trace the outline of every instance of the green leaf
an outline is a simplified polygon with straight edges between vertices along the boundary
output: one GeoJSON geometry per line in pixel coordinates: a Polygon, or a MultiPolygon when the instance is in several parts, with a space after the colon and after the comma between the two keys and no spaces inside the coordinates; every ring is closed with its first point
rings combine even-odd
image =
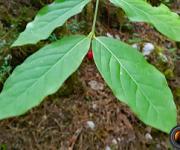
{"type": "Polygon", "coordinates": [[[120,100],[130,106],[134,113],[145,123],[168,133],[176,124],[176,107],[174,103],[172,94],[167,84],[165,77],[156,69],[152,65],[148,64],[142,55],[135,49],[126,44],[114,39],[103,37],[99,37],[94,39],[92,44],[93,48],[94,58],[98,69],[102,75],[105,80],[112,90],[115,96],[120,100]]]}
{"type": "Polygon", "coordinates": [[[18,38],[12,46],[19,46],[27,44],[34,44],[41,40],[47,39],[56,27],[59,27],[63,25],[67,19],[81,12],[83,8],[90,0],[63,0],[65,1],[60,0],[56,0],[55,2],[47,6],[46,6],[40,10],[34,20],[28,24],[24,32],[22,32],[18,38]]]}
{"type": "Polygon", "coordinates": [[[152,24],[155,28],[163,34],[172,39],[176,41],[180,41],[180,17],[175,13],[170,11],[169,8],[162,4],[158,7],[153,7],[149,4],[143,0],[109,0],[115,5],[122,8],[124,10],[131,21],[140,22],[144,22],[152,24]]]}
{"type": "Polygon", "coordinates": [[[35,106],[39,105],[40,102],[47,96],[56,92],[66,79],[78,68],[87,52],[89,49],[91,40],[87,37],[83,36],[69,36],[71,37],[66,37],[60,40],[41,49],[37,52],[31,56],[21,65],[16,68],[8,79],[5,84],[2,92],[0,95],[0,119],[2,119],[14,116],[20,115],[24,113],[28,110],[35,106]]]}

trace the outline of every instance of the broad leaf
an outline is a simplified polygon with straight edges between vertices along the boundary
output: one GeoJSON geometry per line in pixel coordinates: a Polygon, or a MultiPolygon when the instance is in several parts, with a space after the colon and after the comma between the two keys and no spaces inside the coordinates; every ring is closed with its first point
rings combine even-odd
{"type": "Polygon", "coordinates": [[[149,4],[143,0],[109,0],[117,6],[121,7],[124,10],[131,21],[142,22],[150,23],[151,24],[159,31],[163,34],[172,39],[176,41],[180,41],[180,17],[175,13],[170,11],[169,8],[162,4],[158,7],[153,7],[149,4]]]}
{"type": "Polygon", "coordinates": [[[114,39],[103,37],[98,37],[93,40],[93,50],[95,62],[100,72],[107,83],[110,87],[117,98],[130,106],[134,113],[145,123],[168,133],[176,124],[176,109],[171,92],[167,84],[165,77],[156,69],[152,65],[148,64],[144,58],[137,50],[132,48],[126,44],[114,39]]]}
{"type": "Polygon", "coordinates": [[[26,44],[34,44],[41,40],[47,39],[54,29],[63,25],[67,19],[68,19],[74,15],[75,15],[81,12],[83,8],[90,0],[56,0],[55,2],[41,9],[33,21],[29,23],[28,24],[24,32],[22,32],[18,38],[12,46],[18,46],[26,44]]]}
{"type": "Polygon", "coordinates": [[[89,49],[91,40],[87,37],[81,36],[69,36],[71,37],[66,37],[61,40],[47,46],[41,49],[37,52],[31,56],[21,65],[16,68],[8,79],[5,84],[2,92],[0,95],[0,119],[20,115],[24,113],[28,110],[37,105],[42,101],[44,97],[53,93],[56,92],[66,79],[78,68],[87,52],[89,49]]]}

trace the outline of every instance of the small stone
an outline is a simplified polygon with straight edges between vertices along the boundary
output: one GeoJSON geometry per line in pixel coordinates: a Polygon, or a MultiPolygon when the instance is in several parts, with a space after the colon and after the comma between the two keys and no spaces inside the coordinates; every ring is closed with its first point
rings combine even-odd
{"type": "Polygon", "coordinates": [[[44,120],[48,119],[47,118],[46,114],[45,116],[44,114],[42,118],[44,119],[42,120],[44,120]]]}
{"type": "Polygon", "coordinates": [[[107,34],[107,37],[113,38],[113,35],[107,32],[106,36],[107,34]]]}
{"type": "Polygon", "coordinates": [[[121,142],[121,138],[117,138],[118,141],[121,142]]]}
{"type": "Polygon", "coordinates": [[[106,146],[105,150],[111,150],[110,146],[106,146]]]}
{"type": "Polygon", "coordinates": [[[152,43],[145,43],[143,49],[143,55],[145,56],[150,55],[150,53],[154,51],[155,47],[152,43]]]}
{"type": "Polygon", "coordinates": [[[161,145],[160,144],[156,144],[156,148],[159,149],[161,149],[161,145]]]}
{"type": "Polygon", "coordinates": [[[93,104],[92,107],[95,111],[97,108],[97,104],[93,104]]]}
{"type": "Polygon", "coordinates": [[[13,24],[11,24],[10,27],[13,28],[16,26],[13,24]]]}
{"type": "Polygon", "coordinates": [[[132,44],[132,47],[136,49],[140,48],[139,47],[137,43],[133,43],[135,44],[132,44]]]}
{"type": "Polygon", "coordinates": [[[153,139],[150,133],[146,133],[145,135],[145,139],[148,141],[151,141],[153,139]]]}
{"type": "Polygon", "coordinates": [[[120,38],[118,34],[116,34],[115,37],[116,39],[120,40],[120,38]]]}
{"type": "Polygon", "coordinates": [[[32,121],[27,122],[30,124],[28,125],[32,125],[33,124],[32,121]]]}
{"type": "Polygon", "coordinates": [[[92,129],[92,131],[95,127],[95,123],[92,121],[87,121],[86,123],[88,128],[92,129]]]}
{"type": "Polygon", "coordinates": [[[112,144],[117,145],[118,143],[116,139],[113,139],[112,142],[112,144]]]}
{"type": "Polygon", "coordinates": [[[89,117],[93,117],[93,113],[89,113],[89,117]]]}
{"type": "Polygon", "coordinates": [[[94,80],[92,80],[88,83],[92,89],[97,91],[98,90],[103,90],[104,89],[104,85],[101,83],[94,80]]]}

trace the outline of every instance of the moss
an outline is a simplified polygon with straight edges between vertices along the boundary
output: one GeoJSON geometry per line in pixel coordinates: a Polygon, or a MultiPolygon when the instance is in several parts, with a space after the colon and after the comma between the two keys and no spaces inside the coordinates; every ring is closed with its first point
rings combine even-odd
{"type": "Polygon", "coordinates": [[[77,71],[71,75],[65,82],[58,92],[58,94],[57,92],[58,96],[68,96],[74,93],[76,90],[83,90],[83,86],[80,80],[79,81],[78,73],[77,71]],[[78,89],[77,88],[78,86],[78,89]]]}
{"type": "Polygon", "coordinates": [[[172,79],[174,77],[174,73],[172,69],[168,68],[170,69],[166,69],[164,73],[164,75],[165,75],[167,79],[172,79]]]}

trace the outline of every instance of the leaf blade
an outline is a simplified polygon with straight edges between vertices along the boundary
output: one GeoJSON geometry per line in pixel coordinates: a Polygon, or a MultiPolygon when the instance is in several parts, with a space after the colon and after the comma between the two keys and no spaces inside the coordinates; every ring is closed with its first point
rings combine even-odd
{"type": "Polygon", "coordinates": [[[72,0],[68,0],[62,1],[63,0],[58,0],[53,3],[49,5],[46,6],[40,10],[33,21],[27,24],[25,31],[24,31],[19,35],[18,39],[14,42],[12,46],[19,46],[27,44],[34,44],[41,40],[47,39],[54,29],[63,25],[67,19],[81,12],[82,10],[89,1],[90,3],[90,0],[75,0],[77,1],[72,0]]]}
{"type": "Polygon", "coordinates": [[[110,0],[113,4],[117,6],[122,8],[126,13],[130,20],[136,22],[144,22],[152,24],[156,29],[166,36],[176,41],[180,41],[180,17],[175,13],[170,11],[168,7],[163,4],[157,7],[153,7],[149,4],[143,0],[110,0]]]}
{"type": "Polygon", "coordinates": [[[24,113],[28,110],[38,105],[43,99],[45,97],[56,92],[66,79],[78,68],[87,52],[90,46],[90,38],[83,36],[69,36],[71,37],[66,37],[61,40],[47,46],[41,49],[37,52],[31,56],[21,65],[16,68],[8,79],[5,84],[2,92],[0,95],[0,119],[2,119],[14,116],[20,115],[24,113]]]}
{"type": "Polygon", "coordinates": [[[167,85],[165,78],[162,74],[151,65],[146,62],[142,55],[135,50],[129,46],[123,43],[113,39],[104,37],[97,37],[92,43],[95,62],[98,69],[109,86],[112,90],[115,96],[120,100],[130,106],[134,113],[145,123],[161,130],[165,132],[169,132],[171,128],[176,125],[176,109],[171,92],[167,85]]]}

